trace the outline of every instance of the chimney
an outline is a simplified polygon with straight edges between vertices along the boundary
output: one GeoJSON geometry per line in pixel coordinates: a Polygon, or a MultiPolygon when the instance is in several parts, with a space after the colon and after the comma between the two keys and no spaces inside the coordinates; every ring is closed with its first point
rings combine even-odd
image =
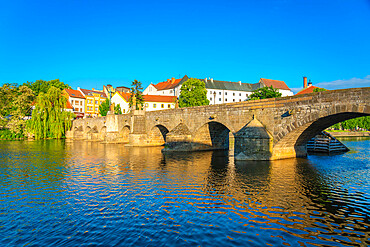
{"type": "Polygon", "coordinates": [[[203,79],[206,81],[204,82],[207,82],[207,78],[203,79]]]}
{"type": "Polygon", "coordinates": [[[243,82],[239,81],[239,85],[241,85],[241,83],[243,82]]]}
{"type": "Polygon", "coordinates": [[[307,77],[304,76],[303,79],[303,88],[307,88],[307,77]]]}
{"type": "Polygon", "coordinates": [[[92,88],[92,92],[93,91],[96,89],[92,88]]]}
{"type": "Polygon", "coordinates": [[[308,87],[312,86],[312,84],[311,80],[309,80],[308,85],[308,87]]]}
{"type": "Polygon", "coordinates": [[[171,84],[175,83],[175,78],[173,76],[171,79],[171,84]]]}
{"type": "Polygon", "coordinates": [[[212,78],[210,80],[213,84],[213,78],[212,78]]]}

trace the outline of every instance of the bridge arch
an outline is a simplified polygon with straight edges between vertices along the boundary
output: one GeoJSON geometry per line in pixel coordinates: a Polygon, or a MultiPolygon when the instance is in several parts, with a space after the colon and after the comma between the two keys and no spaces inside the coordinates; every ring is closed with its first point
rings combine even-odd
{"type": "Polygon", "coordinates": [[[346,111],[332,114],[328,114],[325,116],[314,118],[312,116],[305,121],[296,121],[291,124],[287,127],[287,131],[285,135],[282,132],[278,134],[278,139],[273,148],[272,159],[281,159],[291,157],[305,157],[307,154],[306,146],[307,142],[315,136],[320,133],[327,128],[337,123],[347,120],[359,117],[368,116],[370,115],[366,113],[360,112],[354,112],[346,111]]]}
{"type": "Polygon", "coordinates": [[[169,132],[168,128],[161,124],[156,124],[158,125],[154,125],[150,130],[147,135],[149,144],[155,146],[160,146],[165,144],[166,143],[167,135],[169,132]]]}
{"type": "Polygon", "coordinates": [[[233,135],[229,128],[222,123],[221,123],[217,121],[211,121],[206,123],[197,129],[193,134],[193,143],[198,144],[209,147],[209,149],[229,149],[229,135],[233,135]]]}
{"type": "Polygon", "coordinates": [[[119,132],[120,137],[122,142],[128,143],[129,141],[130,127],[129,125],[125,125],[119,132]]]}

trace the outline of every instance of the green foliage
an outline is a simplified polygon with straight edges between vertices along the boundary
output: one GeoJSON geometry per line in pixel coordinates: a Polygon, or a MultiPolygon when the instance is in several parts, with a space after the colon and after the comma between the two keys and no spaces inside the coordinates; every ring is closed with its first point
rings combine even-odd
{"type": "Polygon", "coordinates": [[[107,99],[100,105],[99,106],[99,112],[101,116],[106,116],[109,110],[110,106],[109,99],[107,99]]]}
{"type": "Polygon", "coordinates": [[[17,95],[18,88],[16,84],[3,84],[2,88],[1,86],[0,89],[0,118],[2,118],[3,120],[4,121],[1,127],[7,122],[3,119],[3,117],[10,115],[11,115],[14,106],[13,102],[17,95]]]}
{"type": "Polygon", "coordinates": [[[330,127],[329,128],[329,129],[342,130],[356,130],[360,129],[365,130],[370,130],[370,116],[365,116],[367,117],[362,117],[350,119],[336,124],[330,127]]]}
{"type": "Polygon", "coordinates": [[[132,83],[131,91],[131,95],[129,101],[129,105],[131,108],[134,104],[136,110],[142,110],[144,105],[144,101],[143,96],[141,91],[143,88],[141,82],[135,79],[132,83]]]}
{"type": "Polygon", "coordinates": [[[37,97],[41,92],[44,93],[48,93],[46,92],[50,89],[48,88],[54,87],[60,89],[71,88],[69,85],[62,82],[58,79],[56,79],[54,80],[47,81],[41,80],[37,80],[34,82],[29,82],[22,84],[25,86],[29,87],[34,93],[37,97]]]}
{"type": "Polygon", "coordinates": [[[114,113],[117,115],[123,114],[122,113],[121,109],[120,104],[117,104],[114,108],[114,113]]]}
{"type": "Polygon", "coordinates": [[[65,132],[71,128],[71,120],[75,117],[72,112],[68,112],[64,110],[66,106],[67,98],[63,94],[61,89],[51,86],[46,93],[40,92],[36,100],[35,108],[32,113],[32,118],[27,123],[27,130],[34,134],[35,139],[40,139],[53,138],[58,139],[62,138],[65,134],[65,132]]]}
{"type": "Polygon", "coordinates": [[[321,88],[315,88],[314,87],[313,92],[318,92],[327,91],[327,89],[321,88]]]}
{"type": "Polygon", "coordinates": [[[20,139],[24,139],[24,134],[17,134],[8,129],[0,129],[0,140],[11,140],[20,139]]]}
{"type": "Polygon", "coordinates": [[[182,85],[179,98],[179,107],[188,107],[205,105],[209,105],[210,102],[207,98],[207,91],[205,87],[205,83],[204,82],[194,78],[190,78],[182,84],[182,85]]]}
{"type": "Polygon", "coordinates": [[[271,86],[272,87],[266,87],[260,88],[254,91],[253,92],[249,97],[250,100],[264,99],[269,98],[276,98],[281,97],[282,94],[276,89],[271,86]]]}

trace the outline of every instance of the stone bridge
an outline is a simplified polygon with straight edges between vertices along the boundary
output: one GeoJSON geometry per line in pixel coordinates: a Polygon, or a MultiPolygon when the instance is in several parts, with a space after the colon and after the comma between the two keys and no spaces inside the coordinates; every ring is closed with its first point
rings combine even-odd
{"type": "Polygon", "coordinates": [[[297,96],[204,106],[164,110],[151,112],[137,111],[122,115],[109,115],[104,117],[81,119],[73,121],[72,130],[67,133],[67,138],[95,141],[126,143],[133,146],[149,146],[164,145],[164,151],[192,151],[218,149],[229,149],[229,139],[234,139],[234,156],[236,160],[271,160],[295,157],[303,157],[307,156],[306,145],[307,141],[331,125],[348,119],[370,115],[370,88],[355,88],[350,89],[327,91],[297,96]]]}

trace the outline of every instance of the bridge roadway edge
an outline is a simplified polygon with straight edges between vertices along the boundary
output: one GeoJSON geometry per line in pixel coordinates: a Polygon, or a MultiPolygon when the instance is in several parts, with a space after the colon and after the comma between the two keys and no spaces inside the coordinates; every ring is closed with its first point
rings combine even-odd
{"type": "Polygon", "coordinates": [[[164,151],[193,151],[217,149],[225,149],[228,144],[228,135],[234,137],[234,157],[238,160],[272,160],[307,156],[306,142],[321,131],[334,124],[351,118],[370,115],[370,88],[355,88],[351,89],[334,90],[302,95],[297,95],[288,97],[203,106],[147,112],[143,111],[134,111],[128,114],[118,115],[109,114],[105,117],[79,119],[73,121],[72,128],[65,136],[70,139],[89,141],[99,141],[109,143],[126,143],[132,146],[152,146],[165,145],[164,151]]]}

